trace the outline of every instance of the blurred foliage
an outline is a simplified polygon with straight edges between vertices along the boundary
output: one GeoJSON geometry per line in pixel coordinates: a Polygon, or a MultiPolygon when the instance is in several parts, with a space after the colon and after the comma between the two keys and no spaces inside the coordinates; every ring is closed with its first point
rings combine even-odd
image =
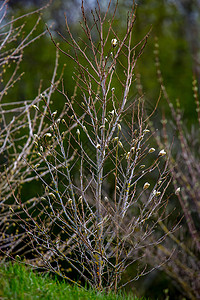
{"type": "MultiPolygon", "coordinates": [[[[141,74],[141,82],[143,86],[147,104],[150,110],[155,104],[159,95],[160,87],[156,77],[156,70],[154,52],[155,37],[157,37],[160,48],[160,55],[161,69],[166,87],[171,101],[175,103],[175,99],[179,98],[182,106],[185,111],[185,116],[191,123],[196,119],[193,114],[194,108],[191,85],[192,79],[192,55],[190,48],[189,40],[187,39],[184,16],[175,5],[173,1],[159,0],[161,1],[147,0],[137,0],[138,6],[136,12],[137,17],[134,31],[135,39],[135,43],[141,40],[150,29],[151,31],[145,51],[137,66],[136,72],[141,74]]],[[[29,98],[37,94],[38,87],[41,79],[43,80],[43,85],[47,86],[50,82],[50,75],[53,68],[53,64],[55,53],[55,47],[47,35],[27,49],[24,54],[24,59],[21,66],[25,74],[25,78],[13,93],[19,98],[29,98]]],[[[41,26],[45,27],[45,23],[54,23],[53,28],[53,35],[56,41],[61,42],[61,48],[66,50],[67,46],[61,39],[56,32],[57,30],[66,36],[64,13],[65,12],[71,22],[72,30],[76,36],[80,34],[78,18],[80,11],[80,1],[65,1],[57,0],[44,12],[43,19],[41,26]]],[[[20,0],[16,1],[11,1],[11,12],[20,15],[26,10],[46,3],[46,1],[27,1],[20,0]]],[[[122,28],[127,25],[125,23],[127,7],[128,9],[133,1],[119,1],[119,7],[116,25],[119,36],[122,28]]],[[[72,65],[70,62],[67,66],[64,77],[65,87],[71,95],[72,93],[71,86],[71,79],[73,71],[72,65]]],[[[85,1],[85,6],[88,11],[94,8],[95,1],[85,1]]],[[[30,17],[24,30],[29,31],[34,21],[30,17]]],[[[60,66],[67,60],[62,54],[60,60],[60,66]]],[[[103,7],[109,1],[100,1],[103,7]]],[[[163,100],[162,105],[167,111],[167,106],[163,100]]],[[[113,0],[112,4],[116,3],[113,0]]]]}

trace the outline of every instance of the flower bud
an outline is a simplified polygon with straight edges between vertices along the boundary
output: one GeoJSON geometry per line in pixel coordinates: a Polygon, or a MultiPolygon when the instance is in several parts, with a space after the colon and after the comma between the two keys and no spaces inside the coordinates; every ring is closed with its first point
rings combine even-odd
{"type": "Polygon", "coordinates": [[[158,156],[162,156],[166,155],[166,153],[164,149],[163,149],[159,152],[158,156]]]}
{"type": "Polygon", "coordinates": [[[143,187],[143,190],[145,190],[149,188],[150,184],[147,182],[146,182],[143,187]]]}
{"type": "Polygon", "coordinates": [[[111,40],[111,43],[113,47],[116,47],[117,45],[117,39],[115,38],[111,40]]]}
{"type": "Polygon", "coordinates": [[[153,153],[155,150],[155,148],[150,148],[148,152],[151,153],[153,153]]]}

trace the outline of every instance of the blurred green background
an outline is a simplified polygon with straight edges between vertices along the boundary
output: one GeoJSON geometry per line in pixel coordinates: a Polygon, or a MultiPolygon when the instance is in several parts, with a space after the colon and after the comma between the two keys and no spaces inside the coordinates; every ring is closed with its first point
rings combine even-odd
{"type": "MultiPolygon", "coordinates": [[[[151,29],[147,46],[142,57],[139,61],[137,67],[137,71],[141,76],[141,82],[143,86],[147,104],[151,107],[155,104],[158,97],[160,88],[156,76],[156,70],[154,52],[155,38],[157,38],[160,49],[159,55],[161,64],[160,66],[163,76],[165,85],[171,101],[175,103],[175,98],[179,99],[184,110],[184,115],[189,124],[195,122],[194,109],[194,102],[192,96],[192,77],[194,73],[199,83],[200,75],[199,55],[200,43],[200,0],[138,0],[136,13],[137,17],[134,30],[134,38],[135,42],[139,41],[151,29]]],[[[23,63],[21,67],[25,73],[25,80],[23,80],[23,88],[19,85],[16,87],[19,91],[13,90],[15,97],[24,98],[30,98],[36,95],[40,81],[42,78],[44,87],[49,85],[50,80],[50,76],[54,66],[55,48],[48,35],[39,40],[30,47],[25,50],[23,63]]],[[[79,21],[81,17],[81,1],[61,0],[54,0],[50,6],[43,13],[41,27],[52,24],[54,38],[61,43],[66,51],[67,46],[58,35],[56,31],[60,32],[66,36],[64,13],[67,15],[73,31],[76,35],[80,34],[79,25],[79,21]]],[[[11,0],[9,3],[9,14],[20,15],[29,10],[45,5],[48,1],[34,0],[11,0]]],[[[127,10],[131,8],[132,1],[128,0],[124,1],[120,0],[116,25],[117,33],[120,35],[126,25],[126,18],[127,10]]],[[[71,83],[67,83],[71,81],[73,70],[73,65],[69,63],[64,74],[65,87],[70,95],[73,92],[71,83]]],[[[89,16],[90,10],[95,8],[95,0],[84,1],[86,10],[89,16]]],[[[31,23],[30,17],[26,25],[25,30],[29,30],[33,27],[34,17],[31,23]]],[[[102,10],[107,8],[108,0],[100,0],[102,10]]],[[[60,65],[66,62],[66,57],[61,54],[60,65]]],[[[163,100],[160,105],[168,109],[163,100]]],[[[111,1],[114,8],[115,1],[111,1]]]]}

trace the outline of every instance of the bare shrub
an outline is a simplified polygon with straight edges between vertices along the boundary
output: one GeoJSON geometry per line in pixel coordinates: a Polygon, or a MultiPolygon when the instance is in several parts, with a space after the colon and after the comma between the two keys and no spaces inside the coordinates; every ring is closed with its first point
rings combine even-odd
{"type": "MultiPolygon", "coordinates": [[[[67,273],[74,269],[79,279],[100,290],[104,288],[117,290],[122,275],[128,266],[138,261],[136,273],[131,280],[135,280],[151,270],[146,266],[142,266],[141,261],[145,254],[144,249],[156,246],[161,243],[169,232],[163,235],[157,234],[157,238],[152,243],[150,238],[156,229],[158,223],[166,217],[165,210],[169,198],[164,196],[170,182],[168,167],[168,156],[165,150],[158,151],[151,146],[151,133],[147,126],[150,115],[145,114],[145,104],[143,98],[135,96],[137,90],[134,84],[136,78],[134,74],[136,64],[144,49],[149,33],[139,43],[133,44],[132,36],[135,19],[135,5],[127,16],[127,27],[122,37],[118,35],[114,25],[117,4],[111,16],[109,11],[110,1],[106,12],[102,16],[100,4],[97,0],[97,9],[92,13],[93,23],[87,19],[82,2],[82,11],[83,21],[80,25],[86,37],[77,41],[73,37],[66,18],[67,37],[61,36],[71,48],[71,52],[60,48],[51,37],[57,49],[69,58],[75,67],[74,77],[75,85],[74,95],[70,97],[65,91],[64,82],[58,87],[53,76],[51,88],[38,96],[34,103],[25,106],[24,111],[25,125],[28,130],[27,146],[16,156],[14,163],[18,162],[24,168],[22,174],[30,181],[36,177],[40,179],[44,188],[44,194],[24,201],[13,185],[13,178],[4,174],[16,205],[10,205],[10,210],[16,221],[18,217],[22,229],[30,239],[29,248],[36,258],[31,260],[32,264],[44,267],[73,282],[73,276],[67,273]],[[51,109],[50,97],[54,88],[62,95],[65,104],[61,115],[51,109]],[[27,176],[33,170],[35,175],[27,176]]],[[[158,264],[157,267],[170,257],[171,253],[158,264]]]]}

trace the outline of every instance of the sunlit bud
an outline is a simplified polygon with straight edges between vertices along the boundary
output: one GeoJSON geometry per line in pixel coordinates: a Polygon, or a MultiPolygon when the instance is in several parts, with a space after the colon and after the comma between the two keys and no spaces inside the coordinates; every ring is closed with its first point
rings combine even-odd
{"type": "Polygon", "coordinates": [[[130,155],[130,152],[127,152],[126,157],[126,159],[129,159],[130,155]]]}
{"type": "Polygon", "coordinates": [[[135,152],[133,151],[135,151],[135,147],[131,147],[131,151],[135,152]]]}
{"type": "Polygon", "coordinates": [[[113,110],[108,113],[112,114],[114,116],[115,111],[113,110]]]}
{"type": "Polygon", "coordinates": [[[122,149],[123,147],[123,143],[122,145],[121,141],[119,141],[118,144],[122,149]]]}
{"type": "Polygon", "coordinates": [[[72,205],[70,204],[72,204],[72,199],[70,197],[68,200],[68,204],[72,205]]]}
{"type": "Polygon", "coordinates": [[[9,209],[13,212],[14,212],[13,208],[10,206],[9,205],[9,209]]]}
{"type": "Polygon", "coordinates": [[[97,142],[96,148],[99,149],[100,149],[101,145],[98,143],[97,142]]]}
{"type": "Polygon", "coordinates": [[[161,181],[162,180],[158,181],[158,185],[159,185],[163,182],[161,181]]]}
{"type": "Polygon", "coordinates": [[[116,47],[117,43],[117,39],[115,38],[111,40],[111,43],[113,47],[116,47]]]}
{"type": "Polygon", "coordinates": [[[59,124],[61,120],[59,117],[56,122],[59,124]]]}
{"type": "Polygon", "coordinates": [[[182,188],[178,187],[175,192],[176,196],[177,195],[180,193],[181,189],[182,188]]]}
{"type": "Polygon", "coordinates": [[[158,156],[162,156],[166,155],[166,153],[164,149],[163,149],[159,152],[158,156]]]}
{"type": "Polygon", "coordinates": [[[38,156],[42,157],[41,153],[38,152],[38,154],[37,152],[38,156]]]}
{"type": "Polygon", "coordinates": [[[56,111],[52,113],[52,117],[55,117],[57,113],[57,109],[56,111]]]}
{"type": "Polygon", "coordinates": [[[32,107],[38,110],[39,108],[35,105],[33,103],[32,107]]]}
{"type": "Polygon", "coordinates": [[[99,128],[99,129],[104,128],[105,128],[105,125],[101,125],[99,128]]]}
{"type": "Polygon", "coordinates": [[[144,163],[143,165],[140,165],[140,169],[146,168],[145,167],[144,163]]]}
{"type": "Polygon", "coordinates": [[[118,141],[118,139],[120,138],[117,137],[113,138],[113,141],[118,141]]]}
{"type": "Polygon", "coordinates": [[[87,134],[87,129],[84,125],[83,128],[83,129],[87,134]]]}
{"type": "Polygon", "coordinates": [[[34,134],[34,136],[37,140],[38,139],[38,135],[36,134],[34,134]]]}
{"type": "Polygon", "coordinates": [[[155,148],[150,148],[148,152],[151,153],[153,153],[155,150],[155,148]]]}
{"type": "Polygon", "coordinates": [[[43,148],[44,147],[40,146],[40,151],[43,152],[43,148]]]}
{"type": "Polygon", "coordinates": [[[50,133],[46,133],[45,136],[50,137],[53,135],[50,133]]]}
{"type": "Polygon", "coordinates": [[[79,134],[80,136],[80,130],[78,128],[76,132],[78,136],[79,134]]]}
{"type": "Polygon", "coordinates": [[[117,124],[118,130],[121,131],[121,125],[119,124],[117,124]]]}
{"type": "Polygon", "coordinates": [[[109,201],[107,196],[104,197],[106,198],[104,198],[107,203],[109,201]]]}
{"type": "Polygon", "coordinates": [[[149,129],[145,129],[143,132],[144,134],[150,132],[150,130],[149,129]]]}
{"type": "Polygon", "coordinates": [[[144,190],[148,189],[150,185],[148,182],[146,182],[143,187],[144,190]]]}
{"type": "Polygon", "coordinates": [[[114,92],[115,90],[114,86],[112,89],[111,87],[111,91],[114,92]]]}
{"type": "Polygon", "coordinates": [[[82,202],[83,198],[81,195],[78,200],[78,201],[82,202]]]}
{"type": "Polygon", "coordinates": [[[194,92],[198,92],[198,87],[196,86],[194,86],[193,89],[194,92]]]}
{"type": "Polygon", "coordinates": [[[53,193],[49,193],[49,196],[54,197],[52,198],[56,199],[56,197],[53,193]]]}
{"type": "Polygon", "coordinates": [[[162,193],[159,191],[158,191],[156,192],[156,196],[158,196],[162,193]]]}
{"type": "Polygon", "coordinates": [[[142,140],[144,137],[143,133],[139,138],[139,140],[142,140]]]}
{"type": "Polygon", "coordinates": [[[154,196],[155,196],[157,192],[155,189],[152,193],[153,195],[154,196]]]}

